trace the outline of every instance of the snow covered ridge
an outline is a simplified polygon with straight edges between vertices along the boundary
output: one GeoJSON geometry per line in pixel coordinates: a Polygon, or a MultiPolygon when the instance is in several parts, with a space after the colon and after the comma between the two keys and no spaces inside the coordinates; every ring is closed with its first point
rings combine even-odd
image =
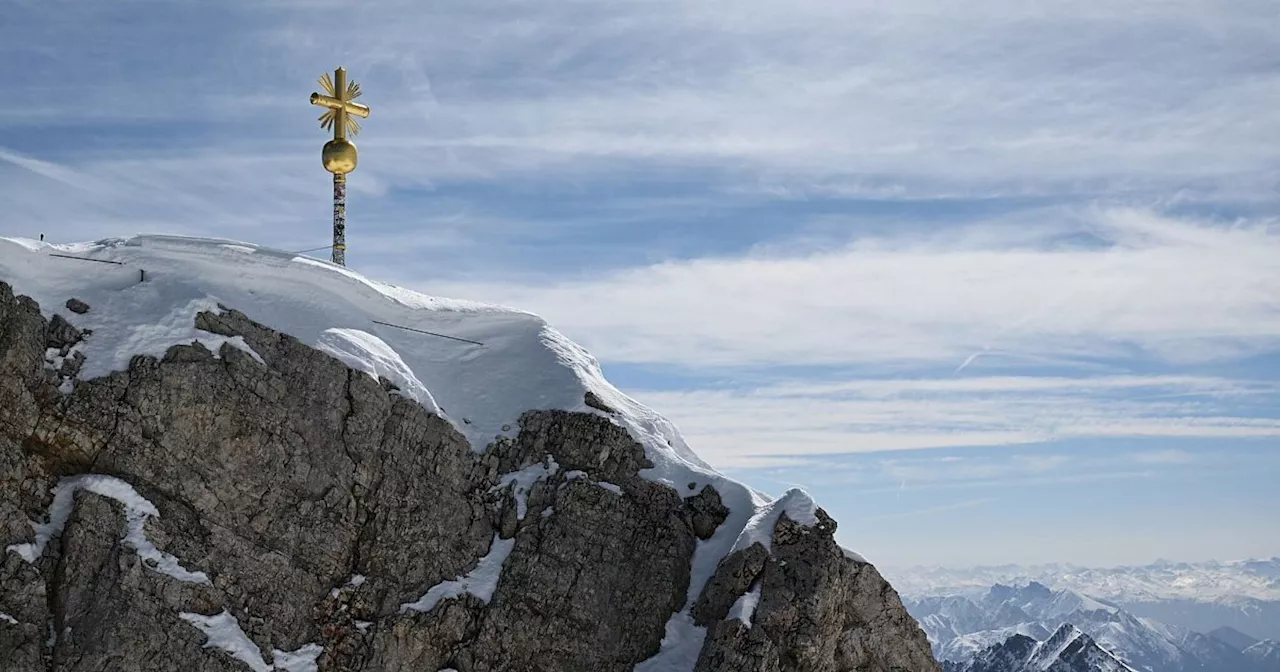
{"type": "MultiPolygon", "coordinates": [[[[640,475],[690,498],[713,485],[729,514],[711,538],[697,541],[685,608],[670,618],[660,654],[643,665],[648,670],[690,669],[706,632],[693,624],[688,612],[721,559],[741,544],[759,541],[768,548],[773,526],[784,512],[799,524],[814,524],[816,504],[798,489],[771,504],[769,498],[723,476],[697,457],[669,421],[623,394],[605,380],[596,359],[534,314],[497,306],[433,297],[368,279],[351,270],[295,254],[231,241],[167,236],[142,236],[69,245],[0,237],[0,279],[37,301],[48,318],[56,311],[88,335],[75,349],[85,360],[73,378],[63,381],[63,392],[73,391],[75,383],[127,368],[134,355],[162,356],[171,346],[199,342],[214,350],[227,343],[263,360],[243,339],[220,336],[195,327],[196,314],[231,308],[264,325],[294,337],[371,376],[387,378],[404,395],[449,421],[479,453],[498,437],[515,437],[525,411],[553,409],[600,415],[628,430],[654,466],[640,475]],[[62,307],[73,297],[89,307],[66,315],[62,307]]],[[[489,592],[489,569],[501,572],[503,544],[494,543],[489,564],[438,588],[437,595],[423,595],[421,607],[452,594],[489,592]]],[[[502,484],[515,486],[521,509],[523,491],[558,468],[551,464],[511,474],[502,484]]],[[[616,484],[592,480],[595,485],[623,498],[627,493],[616,484]]],[[[217,629],[216,616],[194,616],[188,621],[217,629]]],[[[38,555],[39,536],[24,552],[38,555]]],[[[746,602],[737,613],[750,619],[746,602]]],[[[162,553],[154,567],[168,566],[162,553]]],[[[44,542],[58,532],[49,527],[44,542]]]]}
{"type": "MultiPolygon", "coordinates": [[[[1081,630],[1070,624],[1064,624],[1046,640],[1038,643],[1033,649],[1025,667],[1032,670],[1048,670],[1056,662],[1062,659],[1065,653],[1073,647],[1080,648],[1082,644],[1081,639],[1087,640],[1087,636],[1081,630]]],[[[1132,672],[1132,668],[1100,651],[1099,657],[1107,662],[1090,665],[1091,668],[1108,672],[1112,670],[1128,672],[1132,672]]]]}

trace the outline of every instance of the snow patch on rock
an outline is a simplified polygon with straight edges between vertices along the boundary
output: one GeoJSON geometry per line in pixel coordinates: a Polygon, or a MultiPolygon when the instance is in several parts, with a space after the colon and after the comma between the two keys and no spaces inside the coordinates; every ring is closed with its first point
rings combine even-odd
{"type": "Polygon", "coordinates": [[[706,628],[695,625],[687,606],[668,620],[659,653],[635,666],[634,672],[686,672],[694,669],[706,635],[706,628]]]}
{"type": "Polygon", "coordinates": [[[43,523],[32,522],[36,538],[33,542],[8,546],[6,550],[17,554],[29,563],[34,563],[43,553],[50,540],[61,535],[73,510],[75,493],[84,490],[115,500],[125,507],[127,534],[123,541],[133,549],[149,568],[181,581],[206,585],[212,585],[205,573],[186,570],[175,557],[156,548],[145,535],[146,519],[159,517],[158,511],[151,502],[140,496],[132,486],[118,478],[102,475],[82,475],[61,479],[53,489],[54,500],[50,507],[49,520],[43,523]]]}
{"type": "Polygon", "coordinates": [[[213,334],[199,336],[195,341],[199,342],[211,351],[217,357],[222,345],[226,344],[244,352],[260,364],[265,365],[265,361],[245,340],[242,336],[225,336],[213,334]]]}
{"type": "Polygon", "coordinates": [[[501,477],[498,485],[490,491],[497,491],[514,484],[514,494],[517,505],[517,520],[523,520],[527,513],[527,497],[530,490],[535,483],[556,474],[559,469],[559,465],[551,456],[547,456],[545,461],[527,466],[517,471],[506,474],[501,477]]]}
{"type": "Polygon", "coordinates": [[[45,356],[45,368],[56,372],[60,370],[66,360],[72,357],[74,353],[83,351],[84,346],[84,342],[82,341],[73,345],[69,348],[65,356],[61,354],[60,348],[47,348],[45,356]]]}
{"type": "Polygon", "coordinates": [[[579,479],[586,479],[598,486],[614,493],[620,496],[624,494],[621,487],[611,482],[591,480],[589,475],[586,472],[578,470],[573,470],[565,473],[564,478],[566,482],[579,479]]]}
{"type": "Polygon", "coordinates": [[[274,662],[273,669],[282,672],[318,672],[318,658],[323,652],[323,647],[314,643],[309,643],[295,651],[289,652],[278,650],[273,650],[273,658],[274,662]]]}
{"type": "Polygon", "coordinates": [[[322,647],[312,642],[292,652],[273,650],[274,665],[266,663],[259,648],[245,634],[234,616],[225,610],[218,614],[210,616],[187,612],[179,613],[181,619],[199,629],[207,637],[203,648],[216,648],[247,665],[254,672],[318,672],[317,658],[324,652],[322,647]]]}
{"type": "Polygon", "coordinates": [[[338,597],[343,588],[358,588],[364,584],[367,580],[365,576],[358,574],[353,574],[347,582],[341,586],[333,588],[330,592],[330,597],[338,597]]]}
{"type": "Polygon", "coordinates": [[[502,567],[514,546],[515,538],[503,539],[495,533],[489,552],[478,562],[475,569],[459,579],[442,582],[431,587],[418,601],[401,605],[400,612],[430,612],[440,601],[459,597],[465,593],[470,593],[487,604],[495,591],[501,574],[502,567]]]}
{"type": "Polygon", "coordinates": [[[759,580],[752,585],[749,591],[745,593],[736,600],[729,611],[726,620],[737,619],[750,628],[752,624],[752,619],[756,608],[760,600],[762,587],[759,580]]]}
{"type": "Polygon", "coordinates": [[[595,485],[610,491],[617,495],[621,496],[623,495],[623,491],[621,487],[612,483],[604,481],[594,481],[595,485]]]}

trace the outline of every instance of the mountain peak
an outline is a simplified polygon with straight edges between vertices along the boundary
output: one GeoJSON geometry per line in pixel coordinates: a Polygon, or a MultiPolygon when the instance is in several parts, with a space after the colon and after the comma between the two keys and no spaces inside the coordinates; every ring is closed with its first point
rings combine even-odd
{"type": "Polygon", "coordinates": [[[1102,648],[1084,632],[1071,623],[1063,623],[1051,636],[1041,643],[1023,634],[1015,634],[1003,642],[994,645],[976,655],[968,665],[961,668],[965,672],[1135,672],[1130,667],[1102,648]]]}
{"type": "Polygon", "coordinates": [[[1036,669],[1047,669],[1052,663],[1074,647],[1078,648],[1085,645],[1078,642],[1083,638],[1091,645],[1093,641],[1078,628],[1070,623],[1063,623],[1049,638],[1036,647],[1031,656],[1031,661],[1037,665],[1036,669]]]}
{"type": "Polygon", "coordinates": [[[1223,643],[1238,651],[1242,651],[1258,643],[1258,640],[1229,626],[1223,626],[1206,633],[1210,637],[1223,643]]]}
{"type": "Polygon", "coordinates": [[[872,565],[849,557],[834,540],[835,523],[799,490],[774,503],[700,462],[671,424],[606,383],[595,359],[534,315],[510,309],[425,296],[313,259],[230,241],[146,236],[70,247],[0,238],[0,543],[6,568],[0,575],[0,659],[6,672],[46,670],[49,660],[73,660],[81,669],[218,670],[414,669],[631,670],[689,672],[700,660],[746,659],[762,644],[798,669],[836,669],[838,658],[862,669],[937,670],[925,637],[872,565]],[[734,550],[745,531],[756,543],[734,550]]]}
{"type": "Polygon", "coordinates": [[[1016,593],[1016,588],[1012,586],[997,582],[991,586],[987,593],[989,597],[1001,600],[1007,599],[1016,593]]]}

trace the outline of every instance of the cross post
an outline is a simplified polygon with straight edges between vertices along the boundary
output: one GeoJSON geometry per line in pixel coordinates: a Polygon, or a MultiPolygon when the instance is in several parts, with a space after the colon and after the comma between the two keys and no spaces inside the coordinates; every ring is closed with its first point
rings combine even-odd
{"type": "Polygon", "coordinates": [[[326,143],[322,151],[322,161],[325,169],[333,174],[333,231],[332,262],[338,265],[345,265],[345,242],[346,174],[355,170],[358,160],[356,145],[347,139],[348,132],[353,136],[359,132],[361,125],[352,117],[368,118],[371,109],[363,104],[352,102],[361,95],[359,84],[348,82],[345,69],[340,67],[335,70],[332,80],[327,73],[318,80],[326,93],[312,92],[310,103],[326,109],[319,118],[322,128],[333,129],[333,139],[326,143]]]}

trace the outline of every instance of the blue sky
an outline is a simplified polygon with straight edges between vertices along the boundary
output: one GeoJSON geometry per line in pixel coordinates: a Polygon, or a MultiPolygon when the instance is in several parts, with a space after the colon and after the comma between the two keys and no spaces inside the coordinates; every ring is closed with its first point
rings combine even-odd
{"type": "Polygon", "coordinates": [[[329,242],[329,182],[318,161],[325,136],[307,99],[319,74],[341,64],[362,84],[373,112],[359,138],[361,168],[350,179],[348,264],[366,274],[432,293],[503,302],[536,311],[597,354],[614,383],[676,420],[696,450],[719,468],[771,494],[801,484],[840,521],[839,540],[884,565],[1063,561],[1096,564],[1280,555],[1280,114],[1280,52],[1271,0],[1013,2],[708,0],[351,2],[109,2],[10,0],[0,30],[7,93],[0,98],[0,233],[73,241],[144,232],[224,236],[292,250],[329,242]]]}

